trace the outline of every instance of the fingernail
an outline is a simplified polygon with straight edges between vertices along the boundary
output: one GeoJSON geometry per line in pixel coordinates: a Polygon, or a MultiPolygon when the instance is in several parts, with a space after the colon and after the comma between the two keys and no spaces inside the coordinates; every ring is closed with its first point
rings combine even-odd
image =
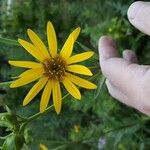
{"type": "Polygon", "coordinates": [[[134,19],[139,11],[144,5],[146,3],[139,1],[132,3],[129,8],[127,13],[129,20],[130,20],[134,19]]]}
{"type": "Polygon", "coordinates": [[[123,58],[129,62],[132,63],[137,63],[138,62],[137,57],[135,52],[130,50],[124,50],[123,53],[123,58]]]}
{"type": "Polygon", "coordinates": [[[99,41],[99,46],[102,47],[106,47],[111,46],[112,47],[116,47],[116,44],[112,38],[107,36],[102,36],[99,41]]]}

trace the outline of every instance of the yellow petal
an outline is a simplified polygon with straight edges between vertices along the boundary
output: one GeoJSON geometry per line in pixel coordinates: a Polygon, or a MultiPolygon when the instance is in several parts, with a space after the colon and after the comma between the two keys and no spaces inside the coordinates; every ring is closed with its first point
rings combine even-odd
{"type": "Polygon", "coordinates": [[[54,107],[57,113],[58,114],[59,114],[61,110],[61,105],[62,101],[61,97],[62,98],[61,94],[60,85],[58,81],[52,80],[51,84],[52,83],[53,90],[52,91],[53,95],[53,99],[54,107]]]}
{"type": "Polygon", "coordinates": [[[69,58],[68,57],[67,64],[70,64],[80,62],[86,60],[91,57],[93,56],[94,52],[83,52],[85,53],[78,54],[73,56],[69,58]]]}
{"type": "Polygon", "coordinates": [[[65,73],[67,74],[67,78],[72,82],[77,85],[84,88],[91,89],[95,89],[98,87],[96,85],[92,83],[87,80],[81,78],[77,76],[73,75],[69,73],[65,73]]]}
{"type": "Polygon", "coordinates": [[[53,26],[51,22],[49,21],[48,20],[47,27],[47,36],[49,48],[51,56],[54,57],[57,55],[57,40],[55,31],[53,26]]]}
{"type": "Polygon", "coordinates": [[[86,67],[82,65],[69,65],[67,68],[68,71],[80,74],[91,76],[93,75],[91,71],[86,67]]]}
{"type": "Polygon", "coordinates": [[[42,72],[40,70],[34,69],[30,69],[32,70],[28,70],[21,74],[19,77],[22,77],[16,80],[11,83],[10,87],[13,88],[25,85],[34,81],[42,76],[42,72]]]}
{"type": "Polygon", "coordinates": [[[18,39],[18,41],[27,51],[28,52],[34,57],[38,60],[41,61],[42,61],[46,58],[44,58],[40,55],[35,47],[35,46],[28,42],[24,40],[20,39],[18,39]]]}
{"type": "Polygon", "coordinates": [[[63,58],[67,60],[71,55],[72,53],[74,44],[80,32],[80,28],[79,27],[77,28],[70,34],[63,47],[60,53],[60,54],[63,58]]]}
{"type": "MultiPolygon", "coordinates": [[[[78,28],[77,28],[71,33],[74,38],[75,42],[76,41],[80,33],[81,29],[79,26],[78,28]]],[[[70,34],[70,36],[71,36],[71,35],[70,34]]]]}
{"type": "Polygon", "coordinates": [[[45,87],[43,92],[42,95],[40,103],[40,112],[44,112],[48,104],[50,97],[52,89],[52,86],[50,81],[49,80],[45,87]]]}
{"type": "Polygon", "coordinates": [[[9,63],[10,64],[14,66],[26,68],[37,68],[42,67],[42,64],[30,61],[8,61],[9,63]]]}
{"type": "Polygon", "coordinates": [[[66,77],[67,78],[64,78],[62,82],[63,82],[63,84],[68,92],[75,98],[77,99],[81,99],[81,95],[80,92],[76,86],[66,77]]]}
{"type": "Polygon", "coordinates": [[[38,35],[34,33],[31,29],[28,29],[27,32],[30,39],[37,49],[39,53],[45,57],[45,59],[49,58],[50,57],[46,47],[39,37],[38,36],[38,35]]]}
{"type": "Polygon", "coordinates": [[[38,146],[40,146],[40,150],[48,150],[48,149],[45,145],[41,144],[38,146]]]}
{"type": "Polygon", "coordinates": [[[38,76],[42,76],[42,75],[44,72],[43,68],[36,68],[32,69],[29,69],[20,74],[18,77],[22,77],[35,76],[35,77],[38,76]]]}
{"type": "Polygon", "coordinates": [[[26,96],[23,102],[23,106],[27,105],[35,96],[39,93],[46,83],[48,79],[49,78],[44,78],[46,77],[42,78],[30,89],[30,90],[26,96]]]}
{"type": "Polygon", "coordinates": [[[67,60],[70,56],[73,50],[74,41],[73,37],[70,37],[66,42],[61,51],[60,54],[63,58],[64,59],[67,61],[67,60]]]}

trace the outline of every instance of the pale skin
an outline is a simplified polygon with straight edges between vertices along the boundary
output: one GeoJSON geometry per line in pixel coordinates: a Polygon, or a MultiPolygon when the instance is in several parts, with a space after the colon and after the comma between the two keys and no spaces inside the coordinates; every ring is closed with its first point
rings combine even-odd
{"type": "MultiPolygon", "coordinates": [[[[135,53],[131,50],[124,50],[123,53],[123,57],[121,58],[118,53],[116,44],[114,40],[110,37],[104,36],[100,38],[99,44],[100,64],[103,74],[106,78],[106,84],[110,95],[118,100],[123,103],[134,108],[147,115],[150,116],[150,65],[139,65],[137,62],[137,58],[135,53]]],[[[150,2],[145,2],[139,1],[134,3],[129,7],[128,12],[128,18],[131,23],[131,24],[144,33],[148,35],[150,35],[150,2]]]]}

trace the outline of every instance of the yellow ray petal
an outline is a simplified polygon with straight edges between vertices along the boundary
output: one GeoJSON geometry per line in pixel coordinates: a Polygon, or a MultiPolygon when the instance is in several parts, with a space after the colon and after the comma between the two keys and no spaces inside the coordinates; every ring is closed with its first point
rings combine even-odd
{"type": "Polygon", "coordinates": [[[93,52],[89,51],[91,52],[86,52],[72,56],[73,57],[68,58],[67,63],[68,64],[70,64],[80,62],[88,59],[89,58],[93,56],[94,52],[93,52]]]}
{"type": "Polygon", "coordinates": [[[20,78],[16,80],[11,83],[10,88],[14,88],[22,86],[32,82],[39,78],[40,77],[35,77],[32,76],[28,77],[20,78]]]}
{"type": "Polygon", "coordinates": [[[30,90],[26,96],[23,102],[23,106],[27,105],[35,96],[39,93],[46,83],[48,79],[49,78],[43,77],[45,78],[41,78],[30,90]]]}
{"type": "Polygon", "coordinates": [[[49,80],[45,87],[43,92],[42,95],[40,103],[40,112],[44,112],[48,104],[50,97],[52,89],[52,86],[50,81],[49,80]]]}
{"type": "Polygon", "coordinates": [[[68,71],[80,74],[91,76],[93,75],[91,71],[86,67],[82,65],[69,65],[67,68],[68,71]]]}
{"type": "Polygon", "coordinates": [[[92,83],[87,80],[81,78],[77,76],[73,75],[69,73],[66,73],[68,79],[75,84],[81,87],[89,89],[95,89],[98,87],[96,85],[92,83]]]}
{"type": "Polygon", "coordinates": [[[61,50],[60,54],[63,58],[64,59],[67,61],[67,60],[70,56],[73,50],[74,42],[74,41],[73,37],[70,37],[65,43],[65,45],[64,45],[62,50],[61,50]]]}
{"type": "Polygon", "coordinates": [[[76,86],[66,77],[67,78],[64,78],[62,82],[63,82],[63,84],[68,92],[75,98],[77,99],[81,99],[81,95],[80,92],[76,86]]]}
{"type": "Polygon", "coordinates": [[[43,68],[32,68],[34,69],[29,69],[20,74],[18,77],[22,77],[35,76],[35,77],[38,76],[42,76],[42,75],[44,72],[43,68]]]}
{"type": "Polygon", "coordinates": [[[54,107],[58,115],[60,113],[61,109],[62,99],[60,98],[62,98],[61,94],[60,85],[58,81],[54,80],[50,83],[52,83],[53,90],[52,91],[53,95],[53,99],[54,107]]]}
{"type": "MultiPolygon", "coordinates": [[[[76,41],[80,33],[81,29],[79,26],[78,28],[77,28],[71,33],[73,36],[75,41],[76,41]]],[[[70,34],[70,36],[71,36],[71,35],[70,34]]]]}
{"type": "Polygon", "coordinates": [[[38,68],[42,67],[42,64],[30,61],[8,61],[9,63],[10,64],[17,67],[30,68],[38,68]]]}
{"type": "Polygon", "coordinates": [[[57,40],[55,31],[53,26],[51,22],[49,21],[48,20],[47,27],[47,36],[49,48],[51,56],[54,57],[57,55],[57,40]]]}
{"type": "Polygon", "coordinates": [[[37,47],[38,52],[45,57],[45,59],[49,58],[50,57],[46,47],[42,41],[35,32],[34,32],[30,29],[28,29],[27,32],[30,39],[35,46],[36,47],[37,47]]]}
{"type": "Polygon", "coordinates": [[[67,60],[71,55],[73,50],[74,43],[76,40],[79,34],[81,29],[79,27],[77,28],[70,34],[63,47],[60,53],[60,54],[63,58],[67,60]]]}
{"type": "Polygon", "coordinates": [[[13,88],[25,85],[32,82],[41,77],[43,73],[39,70],[37,69],[32,69],[28,70],[21,74],[19,77],[22,77],[16,80],[11,83],[10,87],[13,88]]]}
{"type": "Polygon", "coordinates": [[[18,41],[27,51],[28,52],[34,57],[38,60],[41,61],[43,61],[45,58],[42,57],[38,52],[35,46],[28,42],[24,40],[20,39],[18,39],[18,41]]]}

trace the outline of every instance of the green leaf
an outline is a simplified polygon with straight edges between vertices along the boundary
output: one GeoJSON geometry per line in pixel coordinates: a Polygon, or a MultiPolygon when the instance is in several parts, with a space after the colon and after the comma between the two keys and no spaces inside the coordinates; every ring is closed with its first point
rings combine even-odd
{"type": "Polygon", "coordinates": [[[25,140],[23,136],[24,135],[21,135],[17,133],[10,133],[12,134],[8,135],[2,146],[2,150],[21,150],[23,146],[24,142],[25,144],[25,140]]]}
{"type": "Polygon", "coordinates": [[[25,139],[23,135],[22,134],[18,134],[18,132],[15,136],[15,144],[16,150],[21,150],[21,149],[23,146],[25,142],[25,139]]]}
{"type": "Polygon", "coordinates": [[[67,145],[60,145],[62,146],[58,146],[50,150],[65,150],[67,147],[67,145]]]}
{"type": "Polygon", "coordinates": [[[122,130],[115,135],[114,145],[114,149],[116,149],[117,148],[119,143],[124,135],[124,130],[122,130]]]}
{"type": "Polygon", "coordinates": [[[15,142],[15,135],[14,134],[10,134],[6,139],[3,144],[2,147],[2,149],[0,150],[16,150],[15,147],[14,140],[15,142]]]}
{"type": "Polygon", "coordinates": [[[7,130],[12,131],[14,126],[13,124],[14,123],[10,121],[12,120],[12,115],[8,113],[1,113],[0,116],[0,126],[5,127],[7,127],[7,130]]]}
{"type": "Polygon", "coordinates": [[[13,113],[11,109],[6,105],[5,107],[8,113],[11,114],[13,113]]]}
{"type": "MultiPolygon", "coordinates": [[[[87,51],[91,51],[93,50],[89,48],[81,43],[77,41],[76,42],[83,50],[87,52],[87,51]]],[[[93,58],[97,60],[99,59],[98,55],[94,55],[94,57],[93,58]]]]}
{"type": "Polygon", "coordinates": [[[13,40],[5,38],[0,37],[0,43],[2,43],[8,45],[16,46],[20,46],[18,42],[15,40],[13,40]]]}
{"type": "Polygon", "coordinates": [[[83,50],[87,51],[91,50],[91,49],[81,43],[77,41],[76,42],[83,50]]]}
{"type": "Polygon", "coordinates": [[[144,150],[145,148],[145,147],[144,143],[140,143],[140,145],[139,150],[144,150]]]}
{"type": "Polygon", "coordinates": [[[7,113],[9,112],[5,113],[0,113],[0,126],[8,128],[5,130],[8,131],[12,131],[19,130],[20,125],[19,124],[17,117],[18,116],[12,113],[7,113]]]}
{"type": "Polygon", "coordinates": [[[136,124],[132,126],[125,129],[125,133],[129,135],[131,134],[132,135],[133,134],[140,129],[140,124],[136,124]]]}
{"type": "Polygon", "coordinates": [[[97,98],[99,95],[103,86],[105,82],[106,79],[103,75],[99,78],[97,79],[99,80],[98,83],[97,88],[94,93],[94,99],[98,99],[97,98]]]}

